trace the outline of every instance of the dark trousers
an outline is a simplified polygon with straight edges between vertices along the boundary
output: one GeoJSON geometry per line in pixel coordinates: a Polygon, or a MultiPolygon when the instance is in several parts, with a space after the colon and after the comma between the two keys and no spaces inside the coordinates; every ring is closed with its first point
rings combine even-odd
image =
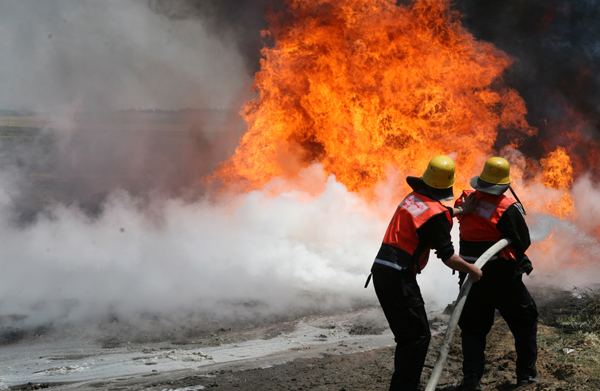
{"type": "MultiPolygon", "coordinates": [[[[537,375],[536,363],[537,357],[537,328],[538,312],[534,301],[522,281],[522,276],[493,265],[483,267],[483,278],[472,286],[459,321],[459,325],[462,331],[463,367],[463,376],[468,377],[475,376],[480,380],[484,372],[485,360],[486,337],[494,322],[495,310],[497,309],[508,325],[515,339],[515,349],[517,354],[516,373],[518,380],[537,375]]],[[[499,263],[512,261],[499,259],[499,263]]]]}
{"type": "Polygon", "coordinates": [[[391,269],[389,270],[373,270],[373,282],[378,299],[395,338],[396,346],[394,364],[394,370],[389,391],[417,391],[431,336],[428,322],[421,293],[413,271],[399,271],[391,269]]]}

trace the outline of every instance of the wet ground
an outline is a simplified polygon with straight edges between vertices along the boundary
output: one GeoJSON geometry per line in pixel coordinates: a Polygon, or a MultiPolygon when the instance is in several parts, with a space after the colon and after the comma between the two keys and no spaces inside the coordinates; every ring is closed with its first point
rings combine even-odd
{"type": "MultiPolygon", "coordinates": [[[[238,328],[218,329],[204,338],[143,344],[90,339],[90,334],[57,335],[53,333],[3,345],[0,366],[0,389],[113,390],[196,390],[205,389],[228,390],[387,390],[393,366],[393,339],[379,308],[374,307],[335,315],[307,317],[290,321],[279,322],[250,329],[238,328]]],[[[559,350],[549,341],[561,331],[549,325],[554,316],[578,305],[572,292],[539,287],[534,293],[541,315],[538,338],[539,348],[538,368],[542,381],[519,390],[599,390],[600,382],[591,366],[565,359],[571,351],[598,357],[600,348],[577,343],[577,339],[568,339],[573,347],[559,350]]],[[[514,374],[515,356],[512,336],[503,320],[498,318],[488,338],[486,371],[482,381],[482,390],[516,390],[514,374]]],[[[433,335],[422,379],[423,389],[437,358],[449,316],[448,312],[429,314],[433,335]]],[[[436,390],[450,391],[460,382],[461,354],[458,330],[452,343],[449,357],[436,390]]]]}

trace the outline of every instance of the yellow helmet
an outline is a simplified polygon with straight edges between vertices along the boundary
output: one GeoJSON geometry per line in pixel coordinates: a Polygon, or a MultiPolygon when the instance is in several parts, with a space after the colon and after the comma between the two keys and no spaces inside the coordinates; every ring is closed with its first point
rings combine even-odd
{"type": "Polygon", "coordinates": [[[424,183],[431,187],[438,189],[447,189],[453,186],[455,182],[455,165],[452,159],[447,156],[440,155],[431,159],[422,177],[424,183]]]}
{"type": "Polygon", "coordinates": [[[500,157],[492,157],[487,160],[485,164],[482,172],[478,178],[484,181],[493,184],[505,185],[511,183],[510,172],[510,166],[509,162],[505,159],[500,157]]]}
{"type": "Polygon", "coordinates": [[[492,157],[487,160],[480,175],[472,178],[470,181],[471,186],[475,189],[488,194],[499,195],[503,194],[510,186],[511,179],[510,176],[510,165],[506,159],[499,157],[492,157]]]}

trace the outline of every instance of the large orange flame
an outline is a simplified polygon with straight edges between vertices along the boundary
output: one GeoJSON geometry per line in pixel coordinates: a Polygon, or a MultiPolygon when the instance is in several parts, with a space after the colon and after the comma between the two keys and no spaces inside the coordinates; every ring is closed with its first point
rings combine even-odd
{"type": "Polygon", "coordinates": [[[261,70],[257,73],[254,85],[260,96],[245,105],[242,113],[248,124],[248,129],[234,155],[219,167],[215,176],[227,184],[243,184],[243,190],[260,188],[274,177],[294,177],[302,168],[319,161],[327,174],[332,174],[351,191],[367,192],[385,178],[387,169],[391,167],[408,174],[420,176],[429,159],[438,154],[452,154],[460,172],[458,185],[465,187],[469,175],[480,170],[482,159],[491,153],[498,129],[506,130],[514,146],[537,131],[525,121],[526,108],[523,101],[515,91],[502,86],[501,77],[512,59],[489,43],[476,40],[461,26],[458,15],[451,10],[447,0],[416,0],[412,6],[397,6],[395,0],[288,0],[288,14],[272,15],[269,33],[274,39],[275,47],[262,49],[261,70]]]}

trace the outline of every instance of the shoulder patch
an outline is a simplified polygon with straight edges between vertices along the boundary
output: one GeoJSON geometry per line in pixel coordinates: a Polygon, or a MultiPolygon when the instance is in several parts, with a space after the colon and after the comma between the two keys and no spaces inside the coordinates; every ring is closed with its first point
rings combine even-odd
{"type": "Polygon", "coordinates": [[[477,205],[476,209],[473,213],[487,220],[490,220],[497,207],[497,206],[493,204],[486,201],[480,200],[477,205]]]}
{"type": "Polygon", "coordinates": [[[409,212],[413,217],[417,217],[429,209],[426,203],[424,202],[413,194],[409,194],[403,201],[399,206],[409,212]]]}

